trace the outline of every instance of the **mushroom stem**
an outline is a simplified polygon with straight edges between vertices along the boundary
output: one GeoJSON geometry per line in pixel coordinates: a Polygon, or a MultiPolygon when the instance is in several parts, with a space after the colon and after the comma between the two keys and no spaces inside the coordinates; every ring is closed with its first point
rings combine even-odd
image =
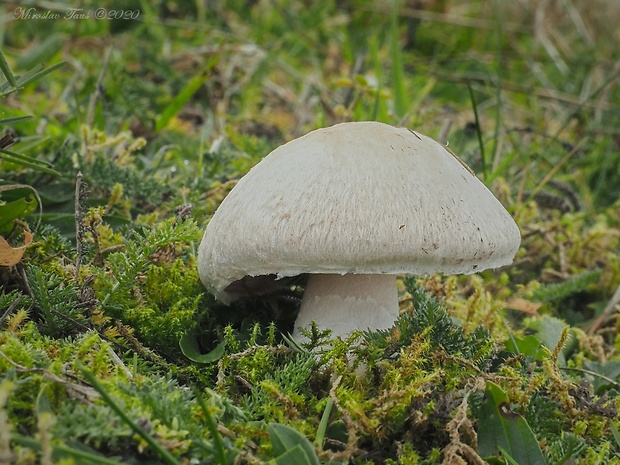
{"type": "Polygon", "coordinates": [[[299,332],[299,328],[308,328],[314,320],[319,329],[332,329],[332,337],[346,336],[355,330],[378,329],[386,329],[391,327],[399,315],[398,294],[395,275],[363,275],[347,274],[343,275],[329,274],[310,274],[305,289],[300,311],[296,321],[293,336],[298,340],[304,339],[299,332]]]}

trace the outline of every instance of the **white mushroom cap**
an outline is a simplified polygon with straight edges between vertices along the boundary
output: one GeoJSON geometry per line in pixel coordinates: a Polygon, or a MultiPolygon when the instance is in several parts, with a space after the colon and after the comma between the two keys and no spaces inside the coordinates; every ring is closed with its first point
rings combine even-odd
{"type": "Polygon", "coordinates": [[[520,243],[519,229],[507,211],[466,165],[444,146],[427,137],[410,130],[373,122],[339,124],[312,132],[274,150],[243,177],[221,204],[208,225],[198,252],[198,269],[202,282],[222,301],[227,304],[246,292],[259,292],[274,274],[278,278],[309,274],[293,337],[304,340],[299,331],[315,320],[320,329],[331,328],[333,336],[344,336],[356,329],[387,329],[398,318],[398,296],[394,274],[470,273],[511,263],[520,243]]]}
{"type": "Polygon", "coordinates": [[[245,277],[274,275],[279,278],[303,274],[368,275],[390,274],[471,273],[510,264],[520,244],[519,229],[507,211],[471,170],[443,145],[419,133],[375,122],[342,123],[314,131],[275,149],[238,182],[219,207],[208,225],[199,249],[198,264],[201,281],[225,304],[237,297],[226,289],[229,285],[245,277]]]}

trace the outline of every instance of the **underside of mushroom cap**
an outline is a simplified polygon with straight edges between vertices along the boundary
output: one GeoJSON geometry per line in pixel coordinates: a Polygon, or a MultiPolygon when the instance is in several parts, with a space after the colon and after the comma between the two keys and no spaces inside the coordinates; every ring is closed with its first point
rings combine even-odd
{"type": "Polygon", "coordinates": [[[352,274],[385,274],[470,273],[510,264],[520,244],[519,230],[511,216],[471,170],[444,146],[425,136],[407,129],[374,122],[344,123],[314,131],[274,150],[241,179],[220,206],[206,229],[199,251],[199,272],[203,283],[223,301],[232,300],[225,291],[228,285],[247,276],[275,275],[281,277],[310,273],[352,274]]]}

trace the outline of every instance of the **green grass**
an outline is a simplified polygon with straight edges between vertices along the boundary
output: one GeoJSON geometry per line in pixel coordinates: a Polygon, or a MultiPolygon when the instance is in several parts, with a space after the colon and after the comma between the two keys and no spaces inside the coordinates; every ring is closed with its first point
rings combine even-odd
{"type": "MultiPolygon", "coordinates": [[[[0,6],[5,19],[0,36],[0,123],[15,142],[0,149],[0,233],[13,246],[21,244],[27,227],[35,237],[18,266],[0,268],[0,455],[18,463],[274,463],[439,464],[446,460],[541,463],[620,463],[617,312],[612,299],[620,283],[620,98],[617,38],[613,0],[597,10],[572,2],[427,2],[423,11],[401,1],[304,2],[296,1],[134,2],[135,19],[95,19],[96,2],[81,3],[92,19],[64,19],[68,6],[59,2],[34,7],[33,13],[61,15],[56,19],[19,18],[15,5],[0,6]],[[512,266],[471,276],[405,277],[401,284],[402,315],[394,331],[353,335],[349,341],[335,341],[316,356],[287,339],[298,303],[293,299],[247,301],[229,308],[215,301],[198,282],[195,254],[205,225],[235,182],[272,149],[313,129],[345,121],[374,120],[407,127],[446,141],[476,172],[514,216],[522,232],[522,245],[512,266]],[[518,437],[532,454],[518,449],[518,437]]],[[[111,2],[106,12],[123,10],[122,2],[111,2]]]]}

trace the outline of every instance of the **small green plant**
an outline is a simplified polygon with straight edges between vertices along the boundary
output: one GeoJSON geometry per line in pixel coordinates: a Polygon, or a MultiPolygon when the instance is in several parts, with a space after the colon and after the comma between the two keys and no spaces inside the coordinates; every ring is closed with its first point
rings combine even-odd
{"type": "MultiPolygon", "coordinates": [[[[25,247],[30,244],[31,236],[28,227],[23,220],[38,207],[41,208],[41,200],[36,190],[30,186],[18,183],[13,183],[0,178],[0,208],[0,266],[14,265],[20,261],[25,247]],[[3,238],[12,238],[13,242],[22,240],[24,246],[14,248],[3,238]]],[[[6,167],[10,165],[33,169],[39,172],[56,176],[61,175],[47,162],[8,149],[15,141],[13,134],[9,131],[0,135],[0,164],[6,173],[6,167]]],[[[62,62],[47,68],[40,66],[34,68],[23,76],[15,76],[12,71],[1,49],[0,51],[0,70],[5,78],[4,82],[0,82],[0,99],[4,98],[13,93],[18,92],[25,86],[39,79],[63,65],[62,62]]],[[[4,118],[0,115],[0,129],[4,126],[21,122],[31,118],[30,116],[21,116],[4,118]]]]}
{"type": "Polygon", "coordinates": [[[492,463],[505,463],[496,457],[501,454],[510,464],[529,465],[546,465],[539,443],[526,422],[521,415],[511,410],[509,400],[501,388],[492,382],[487,382],[479,418],[478,441],[478,453],[488,461],[494,456],[492,463]]]}
{"type": "MultiPolygon", "coordinates": [[[[65,63],[61,62],[46,68],[42,65],[37,66],[22,76],[18,76],[14,75],[5,57],[4,53],[0,49],[0,70],[4,77],[5,81],[0,83],[0,98],[4,98],[13,93],[18,92],[27,85],[38,80],[57,69],[61,67],[65,63]]],[[[7,149],[11,145],[15,142],[10,133],[4,135],[0,141],[0,160],[21,166],[31,168],[44,173],[56,175],[61,175],[57,171],[53,170],[51,164],[33,157],[18,153],[7,149]]],[[[27,120],[32,116],[17,116],[19,117],[4,118],[0,119],[0,127],[5,126],[27,120]]]]}
{"type": "Polygon", "coordinates": [[[275,458],[268,463],[276,465],[294,464],[305,465],[319,465],[320,462],[312,445],[308,439],[296,430],[286,425],[271,423],[267,427],[272,445],[272,448],[275,458]]]}

